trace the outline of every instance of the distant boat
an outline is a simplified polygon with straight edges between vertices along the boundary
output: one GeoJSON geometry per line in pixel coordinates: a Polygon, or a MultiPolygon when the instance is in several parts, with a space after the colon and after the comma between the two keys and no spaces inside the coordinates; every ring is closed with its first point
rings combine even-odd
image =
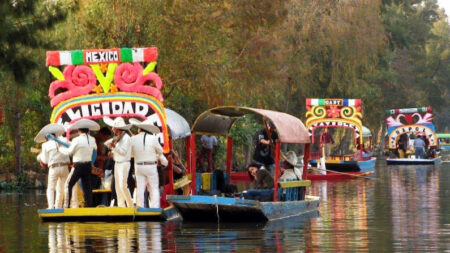
{"type": "Polygon", "coordinates": [[[450,150],[450,133],[437,133],[436,135],[438,139],[440,148],[442,150],[450,150]]]}

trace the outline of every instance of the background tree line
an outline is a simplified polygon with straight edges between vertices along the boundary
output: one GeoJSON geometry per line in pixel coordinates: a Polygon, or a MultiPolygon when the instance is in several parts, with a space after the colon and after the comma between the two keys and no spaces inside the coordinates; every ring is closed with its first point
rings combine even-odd
{"type": "Polygon", "coordinates": [[[362,98],[364,106],[364,123],[376,133],[384,119],[384,109],[432,105],[436,114],[435,123],[439,131],[449,131],[450,29],[447,17],[435,0],[251,0],[244,1],[228,0],[209,1],[199,0],[186,1],[174,0],[39,0],[10,0],[0,3],[0,79],[3,85],[1,100],[4,124],[0,128],[1,150],[0,165],[3,173],[20,174],[24,169],[36,168],[35,155],[28,152],[39,129],[48,122],[51,110],[47,93],[51,78],[45,66],[45,51],[97,48],[157,46],[159,50],[158,71],[164,82],[165,106],[174,109],[191,122],[204,110],[217,105],[241,105],[280,110],[304,119],[306,97],[329,97],[362,98]]]}

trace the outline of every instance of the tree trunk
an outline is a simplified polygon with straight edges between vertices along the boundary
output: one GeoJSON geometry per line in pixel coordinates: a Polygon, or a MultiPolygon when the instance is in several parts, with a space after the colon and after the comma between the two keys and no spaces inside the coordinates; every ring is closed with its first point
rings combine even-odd
{"type": "Polygon", "coordinates": [[[16,128],[14,131],[14,145],[15,161],[15,165],[16,175],[18,176],[22,173],[21,158],[21,131],[20,116],[20,112],[15,112],[14,118],[16,125],[15,123],[16,128]]]}

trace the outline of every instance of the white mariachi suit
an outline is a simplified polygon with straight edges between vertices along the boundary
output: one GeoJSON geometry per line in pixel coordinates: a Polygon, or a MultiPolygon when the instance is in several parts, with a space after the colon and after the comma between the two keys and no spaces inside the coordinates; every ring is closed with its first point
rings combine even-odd
{"type": "Polygon", "coordinates": [[[158,158],[163,154],[163,150],[156,136],[143,132],[141,132],[131,138],[131,145],[132,155],[134,158],[136,175],[137,189],[137,207],[144,207],[144,195],[146,186],[150,194],[150,208],[159,208],[160,206],[159,177],[158,179],[157,162],[158,158]]]}
{"type": "Polygon", "coordinates": [[[125,133],[120,140],[115,146],[112,150],[113,158],[115,162],[114,171],[114,176],[118,207],[133,207],[133,203],[131,195],[129,190],[127,181],[130,168],[131,152],[131,139],[129,135],[125,133]]]}
{"type": "Polygon", "coordinates": [[[57,143],[53,140],[49,140],[42,144],[42,148],[41,152],[37,157],[38,161],[48,165],[49,173],[48,178],[47,193],[46,191],[48,206],[49,209],[58,208],[62,208],[64,195],[64,185],[66,180],[69,173],[68,168],[68,164],[70,160],[68,155],[65,155],[60,152],[57,143]],[[56,191],[56,200],[55,197],[55,189],[56,191]]]}

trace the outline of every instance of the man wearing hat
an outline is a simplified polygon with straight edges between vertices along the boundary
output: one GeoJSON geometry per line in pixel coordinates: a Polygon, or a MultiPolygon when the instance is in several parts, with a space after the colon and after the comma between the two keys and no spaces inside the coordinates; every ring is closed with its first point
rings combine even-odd
{"type": "Polygon", "coordinates": [[[281,167],[282,175],[279,179],[285,181],[290,180],[301,180],[302,176],[302,171],[297,167],[299,167],[298,163],[297,165],[298,159],[294,151],[290,151],[282,155],[283,159],[284,157],[283,166],[281,167]]]}
{"type": "Polygon", "coordinates": [[[157,168],[157,161],[160,159],[164,166],[167,166],[167,161],[164,157],[162,148],[155,134],[160,132],[159,128],[147,121],[141,122],[135,119],[130,119],[130,123],[138,127],[138,134],[132,137],[131,138],[131,153],[134,158],[136,174],[137,188],[136,203],[138,207],[144,207],[144,197],[145,189],[147,188],[150,194],[150,201],[149,208],[160,208],[159,178],[157,168]]]}
{"type": "Polygon", "coordinates": [[[68,164],[70,161],[69,156],[61,153],[56,141],[47,137],[49,136],[56,138],[60,137],[65,131],[64,126],[57,124],[48,124],[40,130],[34,140],[38,143],[43,143],[42,146],[41,152],[37,157],[37,159],[43,167],[47,167],[49,170],[47,191],[46,192],[48,205],[48,209],[62,208],[64,195],[64,185],[69,173],[68,168],[68,164]],[[56,200],[55,197],[55,189],[56,191],[56,200]]]}
{"type": "Polygon", "coordinates": [[[113,158],[115,162],[114,167],[114,173],[115,187],[117,198],[117,205],[120,207],[133,207],[133,203],[130,192],[128,188],[127,178],[130,170],[131,150],[131,138],[127,132],[131,127],[131,125],[127,125],[122,117],[117,117],[113,120],[110,118],[105,116],[103,120],[108,126],[112,127],[112,130],[116,137],[104,143],[112,151],[108,154],[113,158]]]}
{"type": "Polygon", "coordinates": [[[95,138],[90,135],[90,131],[97,131],[101,128],[96,122],[88,119],[81,119],[69,127],[72,130],[77,129],[79,135],[72,140],[68,148],[59,146],[62,153],[72,156],[72,160],[74,164],[74,168],[70,173],[66,185],[66,191],[65,208],[67,208],[71,200],[73,187],[80,178],[82,179],[83,192],[85,203],[84,207],[92,207],[93,204],[92,199],[92,190],[90,182],[90,176],[92,168],[92,161],[94,150],[96,153],[97,146],[95,140],[95,138]]]}

